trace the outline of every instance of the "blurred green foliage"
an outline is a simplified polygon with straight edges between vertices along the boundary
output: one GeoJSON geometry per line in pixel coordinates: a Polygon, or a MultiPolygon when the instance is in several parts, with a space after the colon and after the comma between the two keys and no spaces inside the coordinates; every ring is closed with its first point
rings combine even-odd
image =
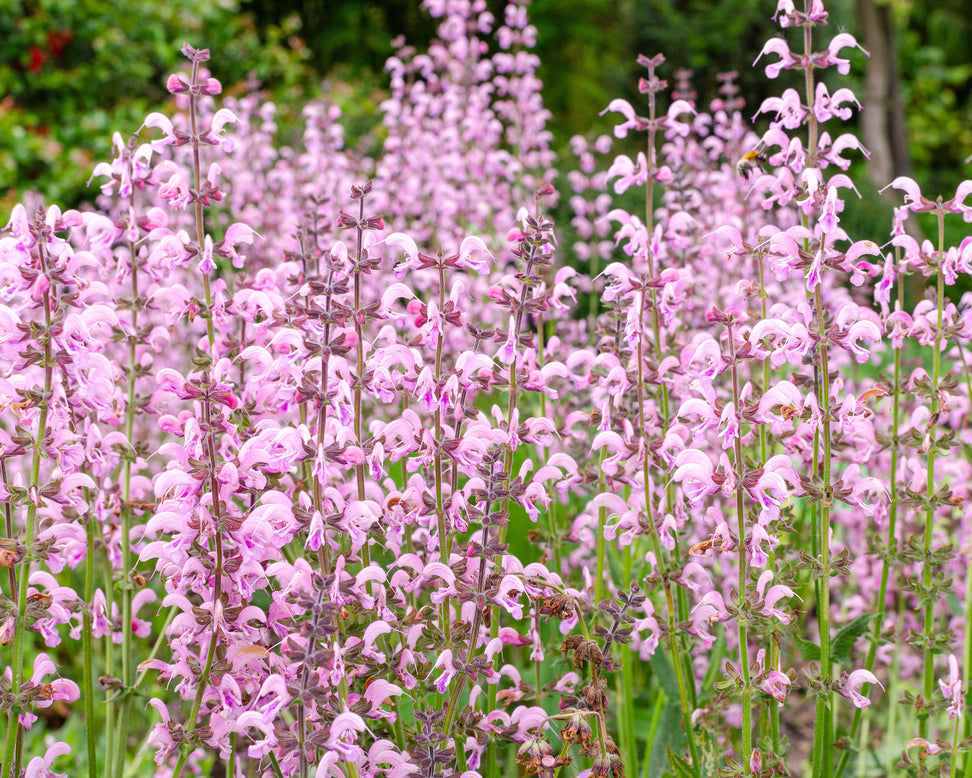
{"type": "Polygon", "coordinates": [[[559,142],[564,143],[573,135],[586,133],[597,120],[597,113],[605,108],[611,100],[637,89],[637,76],[633,76],[635,57],[638,51],[623,17],[630,11],[628,0],[535,0],[531,5],[531,20],[538,28],[539,75],[544,84],[544,102],[557,119],[551,128],[559,142]]]}
{"type": "Polygon", "coordinates": [[[707,0],[628,0],[620,7],[627,18],[623,24],[631,39],[630,49],[651,56],[659,52],[665,54],[667,79],[672,85],[674,72],[679,69],[693,70],[693,84],[703,106],[717,94],[717,74],[736,70],[740,74],[737,80],[747,101],[747,114],[753,114],[763,98],[779,91],[778,83],[768,82],[761,68],[753,68],[752,64],[768,38],[779,34],[779,27],[772,19],[776,5],[775,0],[721,0],[714,2],[707,0]]]}
{"type": "MultiPolygon", "coordinates": [[[[392,38],[404,33],[411,43],[421,47],[433,38],[438,24],[421,7],[418,0],[242,0],[242,9],[252,15],[259,29],[270,28],[286,17],[293,16],[302,19],[303,37],[314,54],[313,65],[321,73],[327,73],[337,66],[346,65],[355,73],[367,70],[380,72],[386,60],[393,52],[392,38]]],[[[491,6],[502,7],[491,0],[491,6]]]]}
{"type": "Polygon", "coordinates": [[[972,40],[972,7],[964,0],[913,0],[905,6],[895,8],[899,28],[903,30],[900,43],[900,52],[910,145],[918,181],[932,197],[940,193],[948,199],[953,195],[958,184],[972,174],[963,162],[972,152],[972,40]]]}
{"type": "Polygon", "coordinates": [[[112,131],[134,132],[148,111],[157,109],[169,97],[163,86],[167,73],[184,68],[185,60],[178,51],[184,41],[218,52],[218,76],[226,87],[253,77],[283,92],[304,93],[312,78],[310,52],[299,37],[299,18],[285,18],[259,32],[251,17],[241,13],[237,0],[130,0],[120,3],[109,0],[8,0],[0,14],[0,129],[0,197],[7,208],[25,189],[38,189],[49,199],[72,205],[84,195],[84,184],[94,163],[108,155],[112,131]]]}

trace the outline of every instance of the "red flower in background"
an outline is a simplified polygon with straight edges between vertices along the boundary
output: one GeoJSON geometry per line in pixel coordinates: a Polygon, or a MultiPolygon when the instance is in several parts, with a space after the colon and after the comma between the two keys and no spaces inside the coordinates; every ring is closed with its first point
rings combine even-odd
{"type": "Polygon", "coordinates": [[[40,48],[35,46],[30,49],[30,63],[28,67],[29,72],[34,73],[39,72],[48,55],[40,48]]]}
{"type": "Polygon", "coordinates": [[[47,37],[47,44],[50,51],[54,58],[59,59],[64,57],[67,47],[73,39],[74,34],[71,30],[63,29],[59,29],[48,32],[47,37]]]}

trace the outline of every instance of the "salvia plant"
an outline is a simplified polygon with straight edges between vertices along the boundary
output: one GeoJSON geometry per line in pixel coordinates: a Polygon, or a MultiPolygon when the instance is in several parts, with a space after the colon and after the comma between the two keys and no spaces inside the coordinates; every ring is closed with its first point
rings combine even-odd
{"type": "Polygon", "coordinates": [[[298,776],[569,776],[972,775],[972,736],[963,687],[972,669],[972,494],[972,298],[951,291],[972,273],[972,236],[946,246],[944,225],[972,223],[972,180],[939,197],[903,177],[887,183],[900,202],[886,235],[849,236],[840,221],[858,193],[848,167],[868,154],[846,123],[861,105],[841,80],[858,45],[849,33],[830,34],[822,2],[780,0],[775,17],[782,30],[755,59],[771,80],[789,70],[793,86],[747,110],[729,73],[706,108],[682,71],[669,89],[662,55],[641,58],[640,102],[614,100],[605,109],[630,155],[610,157],[611,137],[574,138],[572,172],[557,179],[525,3],[512,2],[496,20],[481,0],[426,0],[440,37],[425,53],[398,42],[375,150],[348,149],[334,103],[309,103],[300,147],[278,143],[273,106],[258,95],[221,101],[208,50],[183,46],[187,69],[168,78],[175,114],[153,113],[92,172],[96,208],[16,205],[0,241],[0,489],[3,495],[0,595],[2,776],[298,776]]]}

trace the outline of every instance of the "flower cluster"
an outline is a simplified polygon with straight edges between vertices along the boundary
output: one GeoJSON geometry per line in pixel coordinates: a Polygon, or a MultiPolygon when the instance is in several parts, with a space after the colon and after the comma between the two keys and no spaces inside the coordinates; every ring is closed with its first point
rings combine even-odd
{"type": "Polygon", "coordinates": [[[490,776],[522,766],[530,775],[788,775],[839,776],[863,770],[871,735],[884,738],[879,759],[927,773],[970,764],[964,689],[972,662],[972,553],[969,538],[972,299],[947,294],[972,268],[972,239],[945,246],[944,218],[972,221],[968,181],[949,199],[927,197],[910,178],[888,184],[905,195],[887,237],[853,238],[841,227],[853,159],[868,156],[852,132],[840,129],[860,106],[850,88],[827,89],[820,72],[847,74],[856,42],[847,32],[816,41],[828,17],[819,0],[777,5],[784,36],[768,42],[757,59],[770,79],[796,69],[805,83],[759,105],[755,134],[730,73],[704,108],[683,71],[670,94],[661,55],[641,57],[643,105],[611,101],[615,138],[644,140],[643,151],[610,159],[611,137],[571,141],[579,162],[559,200],[526,4],[511,1],[498,24],[482,0],[427,0],[440,34],[426,53],[396,42],[381,150],[372,156],[345,147],[339,111],[325,100],[307,105],[302,148],[275,148],[274,106],[253,95],[217,103],[222,86],[207,70],[210,52],[184,45],[189,71],[168,77],[175,115],[152,112],[129,141],[115,134],[112,160],[95,166],[100,209],[14,208],[0,242],[0,476],[5,522],[0,543],[0,642],[7,647],[0,702],[7,721],[0,773],[41,778],[82,757],[91,775],[154,775],[369,776],[490,776]],[[52,715],[82,713],[87,743],[74,747],[46,736],[52,715]],[[918,240],[902,226],[912,213],[937,217],[938,241],[918,240]],[[623,209],[614,196],[644,189],[644,207],[623,209]],[[567,215],[575,241],[560,245],[556,221],[567,215]],[[81,641],[79,668],[63,649],[81,641]]]}

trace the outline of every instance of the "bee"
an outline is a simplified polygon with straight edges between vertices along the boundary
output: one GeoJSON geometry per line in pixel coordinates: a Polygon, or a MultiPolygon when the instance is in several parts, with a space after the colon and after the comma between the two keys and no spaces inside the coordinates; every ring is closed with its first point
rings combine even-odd
{"type": "Polygon", "coordinates": [[[736,164],[736,173],[747,180],[752,172],[758,169],[760,173],[765,172],[763,166],[768,164],[768,157],[765,150],[767,145],[761,140],[756,147],[756,148],[746,153],[736,164]]]}
{"type": "Polygon", "coordinates": [[[722,540],[718,537],[714,536],[697,544],[696,544],[689,549],[689,555],[693,556],[698,555],[704,556],[706,552],[713,549],[717,551],[721,548],[722,540]]]}

